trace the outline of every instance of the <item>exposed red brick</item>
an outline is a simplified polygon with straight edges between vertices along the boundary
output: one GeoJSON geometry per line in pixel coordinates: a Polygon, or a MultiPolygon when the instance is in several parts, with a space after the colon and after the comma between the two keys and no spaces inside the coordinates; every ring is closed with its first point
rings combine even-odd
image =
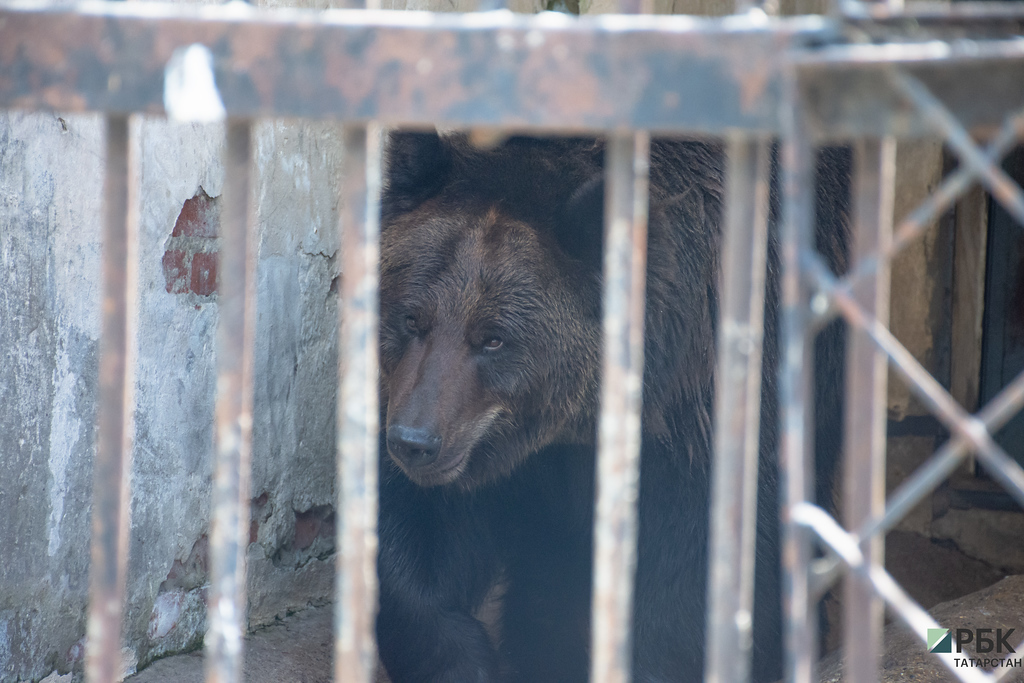
{"type": "Polygon", "coordinates": [[[219,217],[219,206],[216,199],[209,197],[201,187],[198,193],[191,199],[186,200],[173,229],[172,236],[188,236],[213,238],[217,236],[219,217]]]}
{"type": "Polygon", "coordinates": [[[166,285],[166,291],[169,293],[183,293],[188,291],[189,285],[188,278],[189,272],[186,252],[179,250],[168,250],[163,257],[162,262],[166,285]]]}
{"type": "Polygon", "coordinates": [[[217,280],[217,269],[218,255],[214,253],[195,253],[192,258],[191,271],[191,291],[198,295],[208,296],[216,292],[217,280]]]}

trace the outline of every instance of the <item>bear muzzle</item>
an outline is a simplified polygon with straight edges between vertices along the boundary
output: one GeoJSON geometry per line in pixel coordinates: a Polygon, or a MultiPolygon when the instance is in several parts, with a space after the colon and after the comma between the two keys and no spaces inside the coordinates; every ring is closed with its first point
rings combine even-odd
{"type": "Polygon", "coordinates": [[[430,466],[436,461],[441,449],[442,438],[426,429],[410,427],[402,425],[392,425],[387,428],[386,437],[388,450],[405,468],[416,469],[430,466]]]}
{"type": "Polygon", "coordinates": [[[443,438],[429,430],[396,424],[388,427],[386,431],[386,439],[388,451],[391,457],[411,480],[420,486],[429,487],[451,483],[459,478],[469,457],[468,450],[455,450],[443,448],[443,438]]]}

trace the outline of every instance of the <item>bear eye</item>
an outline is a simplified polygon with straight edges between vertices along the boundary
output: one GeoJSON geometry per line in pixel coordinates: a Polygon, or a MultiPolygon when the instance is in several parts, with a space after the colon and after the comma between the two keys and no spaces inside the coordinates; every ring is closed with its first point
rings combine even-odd
{"type": "Polygon", "coordinates": [[[405,325],[407,330],[412,333],[415,334],[419,332],[416,319],[414,316],[408,315],[405,319],[405,325]]]}
{"type": "Polygon", "coordinates": [[[502,339],[498,337],[493,337],[486,340],[483,345],[483,349],[486,351],[495,351],[502,347],[503,343],[502,339]]]}

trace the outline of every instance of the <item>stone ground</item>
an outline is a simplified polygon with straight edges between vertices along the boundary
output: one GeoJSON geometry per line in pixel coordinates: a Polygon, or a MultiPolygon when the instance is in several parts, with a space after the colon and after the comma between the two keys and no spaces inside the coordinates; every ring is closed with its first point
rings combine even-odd
{"type": "MultiPolygon", "coordinates": [[[[1012,640],[1015,647],[1024,635],[1024,575],[1003,578],[1004,573],[965,555],[956,549],[909,532],[892,532],[886,540],[887,566],[896,579],[946,628],[1017,628],[1012,640]]],[[[332,608],[328,606],[305,610],[247,637],[244,680],[248,683],[330,683],[332,655],[332,608]]],[[[891,623],[886,627],[883,683],[937,683],[954,679],[927,655],[924,649],[902,625],[891,623]]],[[[202,652],[195,652],[158,660],[139,673],[126,679],[126,683],[203,683],[202,652]]],[[[842,683],[842,659],[834,654],[825,658],[821,667],[823,683],[842,683]]],[[[376,683],[388,683],[382,674],[376,683]]],[[[1020,677],[1006,680],[1024,680],[1020,677]]]]}
{"type": "MultiPolygon", "coordinates": [[[[962,628],[970,629],[987,628],[1016,629],[1009,639],[1011,646],[1016,648],[1024,637],[1024,574],[1003,579],[994,585],[975,593],[934,606],[929,612],[944,627],[953,629],[962,628]]],[[[933,655],[929,655],[917,637],[901,624],[892,623],[886,626],[883,638],[885,652],[880,683],[944,683],[958,680],[933,655]]],[[[833,653],[822,662],[820,680],[824,683],[840,683],[844,681],[842,660],[838,653],[833,653]]],[[[1002,680],[1017,683],[1024,681],[1024,668],[1002,680]]],[[[1024,649],[1010,657],[1024,659],[1024,649]]],[[[963,656],[975,656],[973,650],[963,656]]],[[[997,657],[994,652],[984,657],[997,657]]]]}
{"type": "MultiPolygon", "coordinates": [[[[247,683],[331,683],[332,655],[332,607],[310,608],[251,635],[247,639],[245,652],[244,679],[247,683]]],[[[159,659],[139,673],[126,679],[126,683],[204,683],[202,651],[159,659]]]]}

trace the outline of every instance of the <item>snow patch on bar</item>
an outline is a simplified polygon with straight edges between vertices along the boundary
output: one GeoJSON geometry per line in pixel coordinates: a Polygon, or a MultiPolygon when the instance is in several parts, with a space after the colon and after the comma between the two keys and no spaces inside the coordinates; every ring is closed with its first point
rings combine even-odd
{"type": "Polygon", "coordinates": [[[199,44],[193,44],[176,50],[166,66],[164,89],[164,105],[169,118],[173,121],[185,123],[211,123],[222,121],[227,114],[215,81],[213,70],[213,56],[207,47],[199,44]]]}

